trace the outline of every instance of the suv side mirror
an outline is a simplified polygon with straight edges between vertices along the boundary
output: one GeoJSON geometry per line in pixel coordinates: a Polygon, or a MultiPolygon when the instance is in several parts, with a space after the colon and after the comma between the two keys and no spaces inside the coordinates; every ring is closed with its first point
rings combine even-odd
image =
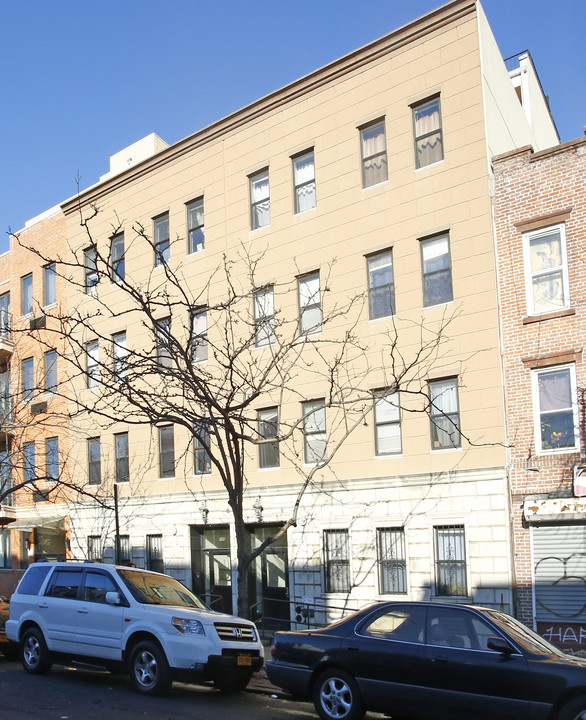
{"type": "Polygon", "coordinates": [[[121,605],[121,600],[119,592],[115,591],[107,591],[105,597],[106,603],[112,605],[121,605]]]}
{"type": "Polygon", "coordinates": [[[506,655],[510,655],[513,651],[513,649],[505,639],[498,637],[492,637],[487,640],[487,648],[506,655]]]}

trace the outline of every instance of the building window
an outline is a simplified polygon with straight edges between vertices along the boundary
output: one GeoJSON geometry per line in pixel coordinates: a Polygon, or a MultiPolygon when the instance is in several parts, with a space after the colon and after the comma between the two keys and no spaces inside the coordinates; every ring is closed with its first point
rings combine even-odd
{"type": "Polygon", "coordinates": [[[569,307],[569,284],[566,245],[565,226],[562,224],[523,235],[525,262],[527,309],[528,315],[540,314],[554,311],[569,307]]]}
{"type": "Polygon", "coordinates": [[[33,312],[33,274],[29,273],[21,278],[21,314],[26,315],[33,312]]]}
{"type": "Polygon", "coordinates": [[[10,293],[8,292],[0,295],[0,337],[10,339],[11,335],[10,297],[10,293]]]}
{"type": "Polygon", "coordinates": [[[43,278],[44,282],[43,289],[43,303],[45,307],[56,303],[57,298],[56,295],[56,263],[47,264],[43,269],[43,278]]]}
{"type": "Polygon", "coordinates": [[[0,427],[5,427],[6,423],[12,422],[12,402],[10,382],[10,373],[7,369],[5,372],[0,373],[0,427]]]}
{"type": "Polygon", "coordinates": [[[34,363],[33,358],[28,358],[23,360],[21,365],[22,371],[22,398],[24,402],[32,401],[35,387],[34,378],[34,363]]]}
{"type": "Polygon", "coordinates": [[[577,450],[579,446],[579,431],[577,403],[575,365],[568,365],[533,371],[532,375],[535,419],[536,446],[542,452],[549,452],[557,450],[577,450]]]}
{"type": "Polygon", "coordinates": [[[127,347],[126,332],[119,332],[112,336],[113,373],[115,381],[122,382],[126,376],[127,370],[127,347]]]}
{"type": "Polygon", "coordinates": [[[87,543],[88,553],[87,560],[90,562],[102,562],[101,535],[92,535],[87,537],[87,543]]]}
{"type": "Polygon", "coordinates": [[[320,277],[318,271],[304,276],[298,279],[298,291],[300,322],[300,334],[304,335],[311,334],[315,334],[321,332],[322,326],[322,313],[320,289],[320,277]]]}
{"type": "MultiPolygon", "coordinates": [[[[13,485],[12,480],[12,459],[10,450],[5,447],[0,452],[0,492],[4,493],[12,489],[13,485]]],[[[2,504],[10,506],[13,505],[13,494],[9,493],[2,501],[2,504]]]]}
{"type": "Polygon", "coordinates": [[[396,528],[377,528],[377,560],[379,572],[379,590],[381,594],[407,594],[405,535],[404,528],[398,527],[396,528]]]}
{"type": "Polygon", "coordinates": [[[435,527],[436,579],[436,595],[448,597],[467,595],[465,541],[464,525],[448,525],[435,527]]]}
{"type": "Polygon", "coordinates": [[[46,471],[47,479],[50,480],[55,481],[59,479],[59,460],[58,437],[46,438],[46,471]]]}
{"type": "Polygon", "coordinates": [[[275,340],[275,321],[274,298],[274,290],[273,286],[268,286],[255,292],[254,297],[255,333],[255,340],[257,348],[273,344],[275,340]]]}
{"type": "Polygon", "coordinates": [[[421,240],[421,253],[422,261],[424,306],[430,306],[449,302],[453,300],[451,265],[448,234],[421,240]]]}
{"type": "Polygon", "coordinates": [[[84,250],[85,287],[86,294],[93,294],[96,290],[98,281],[97,262],[97,250],[95,246],[92,246],[84,250]]]}
{"type": "Polygon", "coordinates": [[[36,457],[35,442],[29,442],[24,444],[23,449],[24,478],[26,485],[34,482],[36,478],[36,457]]]}
{"type": "Polygon", "coordinates": [[[167,317],[156,322],[155,327],[157,365],[161,368],[169,368],[172,364],[172,357],[170,343],[171,318],[167,317]]]}
{"type": "Polygon", "coordinates": [[[159,534],[146,535],[146,561],[147,569],[155,572],[164,573],[164,565],[162,547],[162,535],[159,534]]]}
{"type": "Polygon", "coordinates": [[[200,198],[188,204],[187,205],[188,245],[188,253],[194,253],[203,250],[205,246],[204,229],[204,209],[203,198],[200,198]]]}
{"type": "Polygon", "coordinates": [[[57,389],[57,354],[55,350],[45,352],[44,357],[44,391],[50,393],[56,393],[57,389]]]}
{"type": "Polygon", "coordinates": [[[192,314],[191,331],[191,358],[194,363],[208,360],[208,344],[207,321],[207,311],[197,311],[192,314]]]}
{"type": "Polygon", "coordinates": [[[344,529],[324,530],[325,568],[325,591],[328,593],[346,593],[351,591],[350,576],[349,553],[349,537],[348,530],[344,529]]]}
{"type": "Polygon", "coordinates": [[[117,562],[122,565],[130,565],[132,561],[132,558],[130,542],[130,535],[118,535],[119,545],[119,557],[117,562]]]}
{"type": "Polygon", "coordinates": [[[116,466],[115,470],[117,483],[129,482],[129,455],[128,432],[114,434],[115,448],[115,458],[116,466]]]}
{"type": "Polygon", "coordinates": [[[251,227],[254,230],[270,225],[270,206],[269,183],[269,175],[268,168],[248,178],[250,182],[251,227]]]}
{"type": "Polygon", "coordinates": [[[278,431],[279,425],[279,416],[277,407],[260,410],[257,414],[258,426],[259,458],[259,468],[270,468],[279,467],[280,462],[279,455],[278,431]]]}
{"type": "Polygon", "coordinates": [[[307,464],[315,464],[326,459],[327,453],[326,413],[324,400],[317,400],[306,402],[302,404],[303,414],[304,452],[304,462],[307,464]]]}
{"type": "Polygon", "coordinates": [[[0,529],[0,568],[5,569],[11,569],[12,567],[11,547],[10,536],[10,530],[6,529],[0,529]]]}
{"type": "Polygon", "coordinates": [[[209,452],[210,443],[209,424],[208,422],[203,421],[195,427],[193,436],[194,450],[194,475],[211,474],[211,464],[209,452]]]}
{"type": "Polygon", "coordinates": [[[438,97],[412,107],[413,116],[415,143],[415,161],[417,169],[442,161],[444,157],[441,121],[440,100],[438,97]]]}
{"type": "Polygon", "coordinates": [[[175,476],[174,434],[174,429],[173,425],[163,426],[158,428],[159,442],[159,474],[160,478],[169,478],[175,476]]]}
{"type": "Polygon", "coordinates": [[[86,378],[87,388],[95,388],[98,386],[100,374],[99,361],[99,347],[97,341],[91,341],[86,344],[85,348],[86,362],[86,378]]]}
{"type": "Polygon", "coordinates": [[[88,438],[88,480],[90,485],[97,485],[101,484],[101,445],[100,438],[88,438]]]}
{"type": "Polygon", "coordinates": [[[374,395],[375,442],[375,450],[377,456],[394,454],[398,454],[402,452],[399,396],[399,392],[377,391],[374,395]]]}
{"type": "Polygon", "coordinates": [[[450,378],[429,383],[430,403],[431,444],[433,450],[455,448],[460,447],[461,443],[457,378],[450,378]]]}
{"type": "Polygon", "coordinates": [[[392,256],[392,250],[387,250],[367,257],[368,275],[369,314],[370,320],[393,315],[395,311],[394,288],[394,280],[392,256]]]}
{"type": "Polygon", "coordinates": [[[295,202],[295,213],[303,213],[316,207],[316,186],[315,177],[314,154],[313,150],[292,158],[293,165],[295,202]]]}
{"type": "Polygon", "coordinates": [[[123,233],[115,234],[111,239],[111,258],[112,280],[116,283],[121,283],[125,277],[125,242],[123,233]]]}
{"type": "Polygon", "coordinates": [[[360,133],[361,139],[362,169],[363,189],[386,181],[388,177],[387,156],[386,148],[385,127],[384,120],[380,120],[361,129],[360,133]]]}
{"type": "Polygon", "coordinates": [[[153,219],[154,227],[155,261],[155,267],[169,262],[170,256],[169,213],[165,213],[153,219]]]}

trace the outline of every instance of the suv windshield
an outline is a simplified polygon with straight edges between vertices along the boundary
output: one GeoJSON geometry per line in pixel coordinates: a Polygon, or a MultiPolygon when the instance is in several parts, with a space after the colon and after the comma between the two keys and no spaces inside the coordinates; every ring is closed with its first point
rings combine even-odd
{"type": "Polygon", "coordinates": [[[148,604],[193,607],[200,609],[208,609],[202,602],[177,580],[169,576],[133,569],[118,569],[118,573],[136,600],[141,603],[148,604]]]}

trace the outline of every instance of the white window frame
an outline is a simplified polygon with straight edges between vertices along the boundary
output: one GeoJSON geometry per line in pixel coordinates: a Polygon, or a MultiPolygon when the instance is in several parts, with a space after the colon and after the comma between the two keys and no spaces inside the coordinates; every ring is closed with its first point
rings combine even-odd
{"type": "Polygon", "coordinates": [[[113,380],[117,382],[122,382],[127,373],[128,356],[127,343],[127,335],[125,330],[112,335],[112,362],[113,380]]]}
{"type": "Polygon", "coordinates": [[[192,313],[191,320],[190,354],[192,363],[199,363],[207,361],[209,352],[208,335],[207,310],[202,309],[192,313]]]}
{"type": "Polygon", "coordinates": [[[129,433],[127,432],[118,433],[114,434],[115,462],[115,477],[116,483],[124,483],[129,482],[129,433]],[[127,454],[121,454],[124,449],[127,454]]]}
{"type": "Polygon", "coordinates": [[[31,272],[21,277],[21,315],[23,316],[28,315],[33,313],[33,305],[34,301],[33,294],[33,273],[31,272]]]}
{"type": "Polygon", "coordinates": [[[528,316],[541,315],[561,311],[570,307],[570,295],[566,235],[565,223],[560,223],[524,233],[523,238],[523,246],[527,311],[528,316]],[[545,271],[532,272],[531,263],[531,242],[549,234],[559,231],[560,241],[561,265],[549,268],[545,271]],[[563,305],[552,307],[542,310],[537,310],[535,306],[535,300],[533,288],[533,282],[534,278],[546,276],[555,272],[562,273],[563,305]]]}
{"type": "Polygon", "coordinates": [[[422,274],[423,302],[423,307],[430,307],[453,302],[453,287],[452,264],[451,258],[449,233],[448,232],[425,238],[420,240],[421,264],[422,274]],[[449,276],[449,296],[433,302],[429,291],[430,283],[427,281],[437,276],[449,276]],[[432,265],[434,258],[447,258],[447,267],[442,267],[435,269],[426,271],[426,265],[432,265]],[[432,248],[434,245],[436,249],[445,246],[445,252],[433,252],[432,248]]]}
{"type": "MultiPolygon", "coordinates": [[[[457,376],[451,377],[429,380],[428,385],[430,403],[429,410],[431,442],[431,448],[432,452],[450,451],[460,449],[462,445],[461,420],[459,393],[459,380],[457,376]],[[434,388],[443,383],[448,383],[453,384],[456,395],[456,411],[448,411],[443,407],[443,403],[434,401],[434,388]],[[434,439],[440,440],[443,432],[449,435],[451,442],[450,444],[434,445],[434,439]],[[447,429],[444,429],[442,424],[436,423],[436,418],[438,421],[447,420],[447,429]],[[455,416],[455,422],[452,416],[455,416]],[[458,441],[454,442],[454,438],[458,441]]],[[[442,395],[435,395],[435,400],[441,400],[442,395]]]]}
{"type": "Polygon", "coordinates": [[[99,277],[97,269],[97,249],[95,245],[93,245],[83,250],[84,258],[84,278],[85,294],[92,295],[97,292],[97,285],[99,281],[99,277]]]}
{"type": "Polygon", "coordinates": [[[576,370],[574,362],[569,364],[550,366],[531,370],[531,375],[533,406],[533,411],[534,441],[537,455],[573,453],[579,452],[580,448],[580,430],[576,370]],[[567,412],[572,411],[574,435],[574,445],[557,448],[542,448],[541,421],[541,415],[539,385],[539,379],[541,375],[568,370],[569,372],[572,407],[564,410],[563,412],[567,412]]]}
{"type": "Polygon", "coordinates": [[[43,305],[46,307],[55,304],[57,300],[56,289],[56,263],[49,263],[43,267],[43,305]]]}
{"type": "Polygon", "coordinates": [[[259,469],[271,469],[280,467],[280,456],[278,434],[279,436],[279,409],[276,405],[272,407],[266,408],[257,411],[258,437],[258,447],[259,451],[258,462],[259,469]],[[270,459],[271,449],[276,455],[276,462],[270,463],[267,459],[267,454],[270,459]],[[272,430],[274,427],[274,434],[270,435],[262,430],[272,430]],[[274,419],[270,419],[272,414],[274,419]]]}
{"type": "Polygon", "coordinates": [[[319,464],[327,459],[327,421],[325,401],[323,398],[302,403],[303,421],[304,449],[304,463],[308,465],[314,465],[319,464]],[[317,454],[314,442],[319,444],[323,443],[323,453],[320,455],[317,454]]]}
{"type": "Polygon", "coordinates": [[[310,335],[322,333],[323,315],[321,296],[321,290],[320,273],[317,271],[302,276],[298,278],[299,327],[300,329],[300,335],[310,335]],[[311,310],[319,314],[319,321],[312,324],[307,319],[311,310]],[[315,284],[317,280],[317,290],[311,290],[311,283],[315,284]]]}
{"type": "Polygon", "coordinates": [[[124,233],[120,232],[111,237],[110,243],[112,280],[114,283],[121,284],[125,277],[125,242],[124,233]]]}
{"type": "Polygon", "coordinates": [[[212,470],[211,463],[211,459],[209,451],[210,443],[210,425],[209,420],[201,420],[194,430],[193,437],[194,461],[194,475],[206,475],[211,474],[212,470]]]}
{"type": "Polygon", "coordinates": [[[44,392],[54,394],[57,392],[58,377],[57,374],[57,350],[49,350],[44,353],[44,392]]]}
{"type": "Polygon", "coordinates": [[[88,465],[88,484],[94,486],[101,485],[102,478],[101,477],[101,441],[100,437],[93,437],[87,439],[88,465]],[[95,479],[97,473],[98,482],[92,482],[92,475],[95,479]],[[96,450],[97,452],[97,458],[96,455],[96,450]]]}
{"type": "Polygon", "coordinates": [[[159,471],[159,476],[161,479],[174,478],[176,471],[175,445],[174,428],[174,424],[158,426],[159,471]],[[166,439],[171,441],[170,445],[171,445],[170,449],[165,450],[163,449],[164,441],[164,435],[168,435],[166,439]],[[169,459],[172,459],[172,470],[164,470],[167,464],[169,459]]]}
{"type": "Polygon", "coordinates": [[[414,142],[415,164],[415,169],[419,170],[436,165],[444,161],[445,157],[444,137],[442,112],[440,94],[412,105],[412,115],[414,142]],[[439,122],[438,127],[425,132],[418,133],[417,128],[417,113],[437,103],[439,122]],[[419,143],[436,134],[439,136],[441,152],[441,157],[430,162],[423,162],[418,151],[419,143]]]}
{"type": "Polygon", "coordinates": [[[99,354],[99,344],[97,340],[93,340],[85,343],[86,369],[86,388],[91,389],[98,387],[100,377],[99,354]]]}
{"type": "Polygon", "coordinates": [[[388,155],[386,143],[386,127],[385,118],[383,117],[359,128],[360,132],[361,165],[362,181],[362,188],[365,189],[378,186],[388,182],[388,155]],[[379,127],[382,128],[384,150],[380,150],[376,152],[368,152],[366,149],[368,138],[365,136],[372,130],[379,127]],[[371,163],[379,157],[384,164],[384,177],[373,182],[368,182],[367,179],[369,167],[369,163],[371,163]]]}
{"type": "Polygon", "coordinates": [[[153,218],[153,238],[155,255],[154,262],[155,267],[161,266],[168,263],[170,259],[170,235],[169,212],[165,212],[153,218]],[[165,230],[166,225],[166,233],[162,232],[165,230]]]}
{"type": "Polygon", "coordinates": [[[47,480],[58,481],[60,472],[59,459],[59,438],[55,436],[53,437],[49,437],[45,439],[45,450],[46,474],[47,480]]]}
{"type": "Polygon", "coordinates": [[[377,320],[395,315],[395,291],[394,274],[393,255],[392,248],[390,248],[367,256],[368,290],[369,320],[377,320]],[[389,305],[388,312],[379,313],[374,311],[378,308],[378,304],[374,299],[381,296],[389,298],[389,305]],[[376,284],[378,281],[378,272],[386,268],[390,269],[390,283],[376,284]]]}
{"type": "Polygon", "coordinates": [[[274,296],[274,287],[270,285],[254,292],[255,340],[256,347],[263,347],[274,344],[275,340],[275,319],[274,296]]]}
{"type": "Polygon", "coordinates": [[[386,390],[379,390],[374,392],[373,410],[374,416],[375,442],[375,454],[379,457],[383,457],[400,455],[402,450],[401,416],[400,399],[399,392],[394,392],[386,390]],[[380,432],[385,428],[398,427],[398,432],[399,450],[386,452],[381,451],[381,441],[380,432]],[[391,405],[396,411],[396,417],[382,419],[381,417],[384,412],[384,406],[391,405]]]}
{"type": "Polygon", "coordinates": [[[204,204],[204,198],[202,196],[186,204],[187,222],[188,250],[188,254],[193,254],[201,252],[205,249],[205,227],[204,204]],[[201,215],[201,223],[200,220],[200,213],[201,215]]]}
{"type": "Polygon", "coordinates": [[[270,226],[271,220],[270,197],[270,191],[269,168],[267,167],[250,176],[249,177],[250,203],[250,226],[252,231],[270,226]],[[257,197],[257,186],[262,186],[266,179],[266,194],[257,197]],[[267,206],[266,214],[265,212],[259,214],[255,211],[265,202],[267,206]]]}
{"type": "Polygon", "coordinates": [[[301,214],[309,211],[315,209],[317,204],[315,170],[315,160],[314,149],[306,151],[292,157],[294,192],[294,210],[295,214],[301,214]],[[301,167],[311,167],[311,175],[305,179],[301,179],[300,175],[301,167]]]}

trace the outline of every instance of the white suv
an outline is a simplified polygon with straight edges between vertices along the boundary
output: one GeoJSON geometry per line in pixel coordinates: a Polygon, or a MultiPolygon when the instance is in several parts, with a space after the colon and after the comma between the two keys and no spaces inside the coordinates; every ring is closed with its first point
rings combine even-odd
{"type": "Polygon", "coordinates": [[[6,624],[7,639],[20,643],[22,664],[27,672],[38,675],[48,672],[54,662],[79,662],[128,672],[136,689],[145,694],[159,694],[167,690],[175,678],[184,682],[211,680],[222,690],[240,690],[245,688],[254,672],[263,666],[263,648],[253,622],[210,610],[178,581],[166,575],[140,569],[91,563],[59,562],[32,564],[26,571],[10,601],[10,616],[6,624]]]}

